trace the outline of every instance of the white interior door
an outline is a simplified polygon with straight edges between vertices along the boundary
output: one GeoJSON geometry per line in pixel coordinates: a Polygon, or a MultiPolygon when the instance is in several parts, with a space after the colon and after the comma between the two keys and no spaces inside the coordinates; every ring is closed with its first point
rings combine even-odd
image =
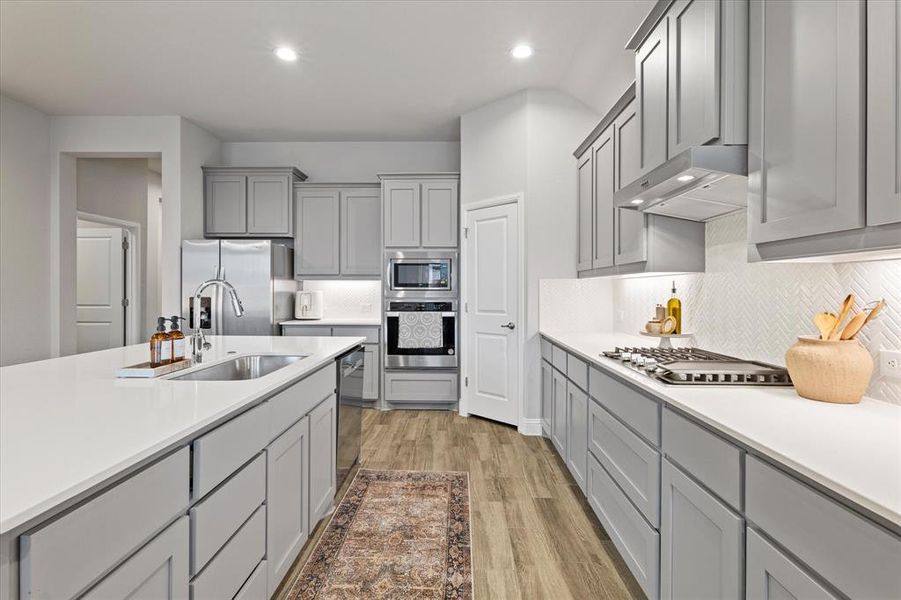
{"type": "Polygon", "coordinates": [[[509,203],[467,211],[466,222],[468,233],[466,240],[466,300],[468,307],[466,318],[465,352],[467,385],[464,389],[467,413],[518,426],[520,405],[520,331],[519,299],[520,293],[518,203],[509,203]]]}
{"type": "Polygon", "coordinates": [[[76,291],[77,313],[77,352],[82,353],[125,345],[125,309],[123,302],[125,291],[123,229],[115,227],[98,228],[77,228],[77,256],[76,291]]]}

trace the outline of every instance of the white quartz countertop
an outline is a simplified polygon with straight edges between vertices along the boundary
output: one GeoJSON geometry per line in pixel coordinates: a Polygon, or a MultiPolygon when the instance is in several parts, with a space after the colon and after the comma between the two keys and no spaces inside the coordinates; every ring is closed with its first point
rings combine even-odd
{"type": "Polygon", "coordinates": [[[370,317],[325,317],[321,319],[298,319],[279,322],[283,326],[381,326],[381,318],[378,316],[370,317]]]}
{"type": "Polygon", "coordinates": [[[209,338],[213,348],[205,352],[203,367],[246,353],[304,354],[308,357],[263,377],[244,381],[197,381],[117,379],[114,374],[117,368],[146,361],[149,348],[144,344],[0,368],[0,534],[35,523],[72,502],[81,499],[101,485],[140,466],[287,385],[329,363],[345,351],[364,342],[362,337],[289,337],[223,336],[209,338]]]}
{"type": "Polygon", "coordinates": [[[865,397],[859,404],[847,405],[825,403],[802,398],[791,388],[717,386],[713,387],[666,385],[600,354],[619,346],[649,346],[648,338],[615,333],[568,333],[541,330],[541,334],[567,350],[692,416],[757,452],[783,465],[864,509],[901,527],[901,406],[865,397]]]}

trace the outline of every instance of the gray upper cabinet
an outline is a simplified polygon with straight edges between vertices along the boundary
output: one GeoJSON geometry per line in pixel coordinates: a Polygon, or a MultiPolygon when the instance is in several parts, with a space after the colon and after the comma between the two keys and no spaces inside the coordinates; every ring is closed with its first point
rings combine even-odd
{"type": "Polygon", "coordinates": [[[455,173],[433,174],[384,174],[379,176],[382,181],[383,215],[383,242],[385,248],[454,248],[458,247],[459,213],[459,176],[455,173]]]}
{"type": "Polygon", "coordinates": [[[332,189],[299,189],[297,196],[297,231],[300,239],[295,243],[295,268],[297,276],[312,275],[338,275],[340,271],[339,254],[340,216],[340,191],[332,189]]]}
{"type": "Polygon", "coordinates": [[[243,175],[221,174],[210,174],[205,176],[205,235],[237,235],[246,233],[247,201],[247,177],[243,175]]]}
{"type": "Polygon", "coordinates": [[[577,208],[578,230],[578,254],[577,271],[592,269],[593,240],[593,202],[592,197],[593,193],[592,160],[593,152],[590,150],[578,159],[578,178],[577,182],[578,188],[577,194],[578,200],[577,208]]]}
{"type": "Polygon", "coordinates": [[[381,275],[381,229],[379,225],[381,217],[381,193],[379,187],[344,190],[341,194],[341,273],[347,275],[381,275]]]}
{"type": "Polygon", "coordinates": [[[293,199],[292,183],[305,180],[307,176],[295,168],[285,167],[203,167],[204,185],[204,232],[207,237],[294,237],[293,199]]]}
{"type": "Polygon", "coordinates": [[[867,164],[866,168],[867,210],[867,225],[876,226],[901,222],[901,0],[868,0],[867,5],[867,164]]]}
{"type": "Polygon", "coordinates": [[[664,17],[637,50],[635,92],[640,140],[640,173],[644,174],[666,161],[668,144],[668,129],[667,125],[668,113],[669,19],[664,17]]]}
{"type": "Polygon", "coordinates": [[[421,212],[421,241],[423,247],[456,247],[458,235],[458,180],[440,180],[438,181],[427,181],[422,183],[421,198],[422,207],[421,212]]]}
{"type": "Polygon", "coordinates": [[[295,186],[296,224],[299,239],[295,240],[295,269],[297,278],[348,276],[359,277],[379,276],[381,272],[381,192],[380,188],[369,184],[300,184],[295,186]]]}
{"type": "Polygon", "coordinates": [[[421,187],[419,182],[414,180],[388,181],[384,186],[384,243],[386,247],[419,247],[421,236],[420,222],[421,200],[421,187]]]}
{"type": "Polygon", "coordinates": [[[632,182],[639,177],[641,173],[640,134],[635,100],[633,98],[616,118],[615,123],[616,170],[615,189],[618,190],[632,182]]]}
{"type": "MultiPolygon", "coordinates": [[[[614,264],[613,231],[613,195],[616,190],[616,181],[615,132],[618,128],[615,123],[604,131],[594,144],[590,153],[594,176],[594,245],[593,256],[590,267],[595,268],[609,267],[614,264]]],[[[580,213],[580,236],[582,230],[581,215],[580,213]]],[[[582,201],[580,195],[580,207],[582,201]]]]}
{"type": "Polygon", "coordinates": [[[864,30],[866,6],[863,0],[801,2],[767,2],[753,0],[750,9],[749,243],[760,243],[855,229],[865,226],[865,167],[864,162],[865,106],[864,99],[866,43],[864,30]]]}
{"type": "Polygon", "coordinates": [[[252,175],[247,177],[247,233],[257,235],[288,236],[292,235],[292,181],[289,175],[252,175]]]}
{"type": "Polygon", "coordinates": [[[616,265],[624,265],[642,262],[647,260],[647,237],[646,215],[641,212],[620,207],[616,207],[614,214],[614,260],[616,265]]]}
{"type": "Polygon", "coordinates": [[[662,470],[661,524],[660,532],[661,548],[661,599],[713,598],[722,599],[743,598],[744,520],[674,466],[668,460],[664,460],[662,470]]]}
{"type": "MultiPolygon", "coordinates": [[[[669,11],[669,34],[668,155],[673,156],[691,147],[704,144],[720,136],[719,100],[719,22],[720,2],[712,0],[677,0],[669,11]]],[[[656,65],[648,57],[648,69],[656,74],[656,65]]]]}

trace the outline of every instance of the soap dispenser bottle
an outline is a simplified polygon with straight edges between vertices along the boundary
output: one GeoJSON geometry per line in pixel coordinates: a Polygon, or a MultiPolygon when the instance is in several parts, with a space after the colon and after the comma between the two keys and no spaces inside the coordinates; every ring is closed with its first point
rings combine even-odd
{"type": "Polygon", "coordinates": [[[675,328],[672,333],[675,334],[682,334],[682,312],[681,301],[676,295],[676,288],[675,281],[672,282],[672,297],[668,300],[666,312],[668,317],[673,317],[675,321],[675,328]]]}
{"type": "Polygon", "coordinates": [[[158,317],[158,323],[156,331],[150,338],[150,366],[154,368],[172,363],[172,346],[169,334],[166,331],[166,319],[163,317],[158,317]]]}
{"type": "Polygon", "coordinates": [[[170,319],[171,327],[170,326],[169,336],[171,340],[172,350],[171,354],[172,362],[177,362],[185,359],[185,336],[179,327],[179,322],[182,318],[174,314],[170,319]]]}

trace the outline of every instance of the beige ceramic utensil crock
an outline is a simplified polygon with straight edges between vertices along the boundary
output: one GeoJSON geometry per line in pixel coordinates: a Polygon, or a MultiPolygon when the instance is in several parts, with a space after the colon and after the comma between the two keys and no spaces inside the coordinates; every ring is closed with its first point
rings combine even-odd
{"type": "Polygon", "coordinates": [[[786,365],[797,392],[802,397],[826,402],[851,404],[859,402],[867,389],[873,370],[873,361],[868,351],[855,339],[841,341],[821,340],[811,336],[799,336],[797,341],[785,354],[786,365]]]}

